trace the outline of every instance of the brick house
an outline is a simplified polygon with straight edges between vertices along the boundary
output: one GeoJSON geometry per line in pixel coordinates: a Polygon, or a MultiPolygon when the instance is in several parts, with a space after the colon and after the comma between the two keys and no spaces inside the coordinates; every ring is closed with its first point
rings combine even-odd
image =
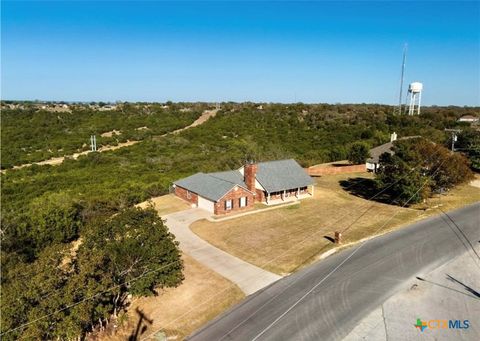
{"type": "Polygon", "coordinates": [[[246,211],[254,207],[255,202],[263,202],[267,204],[279,203],[292,198],[299,199],[313,195],[313,180],[294,159],[255,163],[249,163],[237,170],[211,173],[198,173],[174,182],[173,186],[175,195],[189,202],[196,207],[202,208],[216,215],[246,211]]]}

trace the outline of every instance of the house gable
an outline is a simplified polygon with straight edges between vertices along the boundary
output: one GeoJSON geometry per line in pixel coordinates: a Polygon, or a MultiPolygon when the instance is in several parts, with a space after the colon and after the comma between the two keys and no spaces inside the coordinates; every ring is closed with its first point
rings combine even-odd
{"type": "Polygon", "coordinates": [[[255,199],[254,194],[246,189],[239,186],[236,186],[229,191],[220,199],[215,203],[214,208],[214,212],[216,215],[227,214],[231,212],[237,212],[246,211],[252,209],[254,206],[255,199]],[[242,207],[240,202],[241,198],[245,198],[243,202],[246,205],[242,207]],[[229,210],[227,207],[226,201],[230,201],[229,210]]]}

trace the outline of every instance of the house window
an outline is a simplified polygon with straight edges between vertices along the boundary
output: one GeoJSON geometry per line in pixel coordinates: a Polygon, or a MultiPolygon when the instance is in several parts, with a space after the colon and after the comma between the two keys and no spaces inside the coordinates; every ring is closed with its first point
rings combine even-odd
{"type": "Polygon", "coordinates": [[[248,201],[247,197],[242,197],[240,198],[239,199],[239,207],[246,207],[248,202],[248,201]]]}
{"type": "Polygon", "coordinates": [[[226,200],[225,203],[225,210],[231,210],[233,206],[233,201],[231,200],[226,200]]]}
{"type": "Polygon", "coordinates": [[[187,199],[191,199],[191,193],[188,189],[186,194],[187,198],[187,199]]]}

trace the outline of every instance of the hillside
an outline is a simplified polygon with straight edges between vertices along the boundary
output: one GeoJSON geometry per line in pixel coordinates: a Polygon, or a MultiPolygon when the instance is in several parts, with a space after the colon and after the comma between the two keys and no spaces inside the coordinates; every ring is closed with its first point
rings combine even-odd
{"type": "MultiPolygon", "coordinates": [[[[160,137],[163,133],[184,127],[192,123],[208,105],[204,104],[190,104],[190,110],[182,110],[186,105],[173,105],[171,111],[163,112],[162,106],[152,105],[159,110],[146,115],[142,104],[130,105],[136,112],[93,112],[80,109],[62,115],[63,122],[59,124],[58,114],[44,111],[26,112],[7,112],[2,128],[2,153],[9,166],[33,160],[20,146],[42,150],[33,158],[45,157],[44,150],[51,148],[51,141],[63,142],[55,147],[63,152],[77,150],[82,140],[76,137],[98,132],[117,130],[122,132],[118,139],[143,139],[138,143],[128,147],[103,153],[91,153],[55,166],[36,166],[8,171],[2,175],[2,267],[6,273],[15,273],[14,269],[21,268],[27,273],[35,270],[48,279],[51,274],[41,265],[49,259],[52,252],[68,249],[71,242],[83,237],[107,223],[112,215],[151,197],[167,193],[172,181],[199,171],[203,172],[231,169],[239,166],[247,159],[264,160],[295,158],[304,166],[344,159],[351,143],[362,139],[371,147],[388,141],[390,133],[394,131],[400,136],[421,135],[441,144],[449,141],[444,129],[458,126],[456,120],[460,115],[478,113],[479,108],[430,107],[425,109],[422,116],[392,116],[392,107],[380,105],[316,105],[244,104],[224,103],[218,113],[203,124],[178,133],[160,137]],[[52,126],[35,124],[36,119],[52,122],[52,126]],[[137,130],[146,125],[148,130],[137,130]],[[65,128],[57,134],[58,127],[65,128]]],[[[29,290],[30,281],[14,277],[3,283],[8,290],[29,290]]],[[[37,311],[24,308],[25,311],[8,312],[27,322],[37,311]]],[[[55,289],[61,292],[65,290],[60,282],[55,289]]],[[[111,312],[112,307],[104,307],[103,313],[111,312]]]]}
{"type": "Polygon", "coordinates": [[[162,105],[156,104],[119,104],[112,110],[105,110],[89,105],[72,105],[61,111],[55,110],[57,106],[37,105],[29,104],[10,109],[7,105],[2,110],[2,129],[1,133],[2,143],[2,169],[9,168],[27,163],[41,161],[57,157],[85,151],[90,149],[90,135],[96,135],[98,149],[104,146],[115,146],[122,142],[141,140],[151,136],[160,135],[183,127],[193,122],[208,106],[203,104],[195,105],[189,105],[179,104],[162,105]]]}
{"type": "MultiPolygon", "coordinates": [[[[246,159],[267,160],[295,157],[303,166],[345,159],[349,143],[362,140],[373,146],[386,142],[391,132],[396,131],[399,136],[421,135],[443,144],[450,137],[442,130],[457,126],[456,118],[464,114],[477,112],[478,108],[426,108],[421,117],[393,116],[391,107],[379,105],[264,105],[262,109],[253,104],[226,104],[218,114],[204,124],[172,136],[151,139],[147,137],[143,142],[127,148],[106,153],[94,153],[80,157],[78,161],[68,160],[58,167],[40,166],[9,172],[3,176],[2,201],[3,212],[10,211],[17,212],[31,200],[47,193],[64,191],[74,193],[75,197],[86,201],[99,200],[111,207],[128,206],[152,196],[167,193],[172,180],[199,171],[212,171],[239,167],[246,159]]],[[[2,157],[10,145],[19,145],[18,139],[2,144],[2,157]]],[[[24,124],[10,124],[6,130],[20,130],[25,130],[24,124]]],[[[136,117],[134,126],[146,124],[136,117]]],[[[169,129],[176,129],[180,123],[176,121],[169,129]]],[[[119,113],[111,115],[121,122],[119,113]]],[[[194,120],[192,116],[190,120],[183,119],[186,125],[194,120]]],[[[42,144],[38,138],[34,143],[42,144]]]]}

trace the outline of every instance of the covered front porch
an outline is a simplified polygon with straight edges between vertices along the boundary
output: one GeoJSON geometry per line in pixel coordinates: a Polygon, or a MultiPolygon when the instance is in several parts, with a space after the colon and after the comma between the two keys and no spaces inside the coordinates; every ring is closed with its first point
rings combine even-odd
{"type": "Polygon", "coordinates": [[[272,192],[265,192],[265,205],[275,205],[287,202],[290,202],[312,197],[313,197],[314,193],[314,185],[310,185],[312,186],[308,186],[292,189],[287,189],[282,191],[272,192]]]}

